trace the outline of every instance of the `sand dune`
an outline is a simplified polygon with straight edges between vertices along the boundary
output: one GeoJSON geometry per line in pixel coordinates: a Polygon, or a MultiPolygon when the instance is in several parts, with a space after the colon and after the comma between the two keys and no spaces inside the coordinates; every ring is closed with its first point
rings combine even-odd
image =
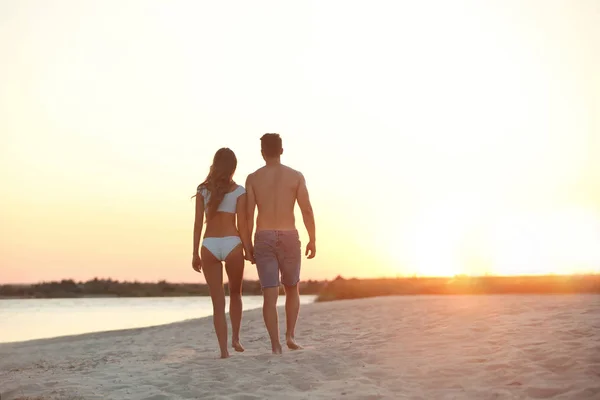
{"type": "Polygon", "coordinates": [[[156,327],[0,345],[0,391],[2,400],[25,398],[56,399],[135,399],[145,400],[212,399],[592,399],[600,399],[600,295],[564,295],[560,296],[457,296],[387,297],[314,304],[303,307],[297,338],[307,347],[304,351],[286,352],[281,356],[271,356],[260,310],[245,312],[242,338],[248,351],[226,360],[217,360],[217,347],[210,318],[196,320],[156,327]]]}

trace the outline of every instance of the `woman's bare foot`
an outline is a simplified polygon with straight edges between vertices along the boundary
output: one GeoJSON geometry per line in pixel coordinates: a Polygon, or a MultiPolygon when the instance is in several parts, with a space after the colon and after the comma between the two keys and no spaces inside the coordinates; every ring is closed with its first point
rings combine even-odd
{"type": "Polygon", "coordinates": [[[303,347],[295,342],[295,339],[292,337],[287,337],[286,340],[287,347],[292,350],[299,350],[303,349],[303,347]]]}
{"type": "Polygon", "coordinates": [[[223,352],[222,350],[220,358],[223,359],[229,358],[230,356],[228,351],[226,350],[223,352]]]}
{"type": "Polygon", "coordinates": [[[279,343],[275,345],[272,345],[272,353],[275,354],[279,355],[282,354],[282,347],[279,343]]]}
{"type": "Polygon", "coordinates": [[[245,350],[243,346],[241,344],[239,340],[235,340],[233,341],[232,342],[232,346],[236,352],[244,352],[245,350]]]}

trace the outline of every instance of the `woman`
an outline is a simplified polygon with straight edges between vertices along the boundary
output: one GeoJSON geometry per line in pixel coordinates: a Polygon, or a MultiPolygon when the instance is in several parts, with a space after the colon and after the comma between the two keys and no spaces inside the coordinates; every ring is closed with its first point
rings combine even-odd
{"type": "Polygon", "coordinates": [[[246,220],[246,193],[244,187],[237,185],[232,179],[238,162],[233,151],[228,148],[221,148],[216,152],[206,180],[197,187],[193,243],[193,255],[192,268],[198,272],[203,270],[213,303],[213,321],[221,352],[221,358],[229,357],[227,342],[227,325],[225,313],[225,297],[223,283],[222,261],[224,262],[229,282],[230,302],[230,316],[232,328],[232,345],[235,350],[240,352],[244,351],[239,337],[242,314],[242,283],[245,258],[254,263],[252,256],[252,246],[246,220]],[[198,248],[206,215],[206,228],[200,252],[198,248]]]}

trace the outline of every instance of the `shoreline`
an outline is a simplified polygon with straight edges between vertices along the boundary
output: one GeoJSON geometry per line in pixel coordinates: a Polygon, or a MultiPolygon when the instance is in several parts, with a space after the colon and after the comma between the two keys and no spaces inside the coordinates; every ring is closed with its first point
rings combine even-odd
{"type": "MultiPolygon", "coordinates": [[[[204,316],[206,317],[192,318],[179,321],[147,326],[131,328],[114,329],[110,330],[90,332],[44,338],[33,339],[13,342],[0,342],[0,351],[1,353],[2,347],[15,345],[44,345],[53,343],[57,343],[77,341],[89,339],[102,339],[108,337],[125,335],[137,333],[141,334],[145,331],[160,328],[174,328],[178,325],[182,325],[199,322],[199,323],[206,319],[211,319],[212,323],[212,316],[204,316]]],[[[247,311],[255,310],[257,308],[254,308],[247,311]]]]}
{"type": "MultiPolygon", "coordinates": [[[[600,395],[600,357],[595,353],[600,336],[600,305],[595,296],[494,296],[390,296],[302,305],[296,338],[306,349],[275,356],[270,353],[270,345],[260,309],[244,312],[241,337],[246,350],[225,360],[218,360],[218,348],[210,316],[164,325],[13,343],[0,344],[0,381],[7,382],[0,389],[2,400],[41,396],[45,400],[84,400],[125,399],[137,400],[230,399],[278,399],[284,392],[286,399],[424,399],[561,398],[594,399],[600,395]]],[[[279,310],[281,337],[285,332],[285,319],[282,305],[279,310]]]]}
{"type": "MultiPolygon", "coordinates": [[[[46,339],[83,334],[159,326],[212,316],[212,304],[210,298],[198,297],[176,298],[140,298],[44,299],[10,300],[0,304],[0,343],[14,343],[33,340],[46,339]]],[[[262,296],[245,296],[243,304],[244,313],[262,307],[262,296]]],[[[314,303],[315,295],[304,295],[300,297],[301,305],[314,303]]],[[[279,298],[278,304],[284,304],[284,298],[279,298]]]]}
{"type": "MultiPolygon", "coordinates": [[[[362,298],[340,298],[342,299],[320,301],[316,295],[311,302],[301,303],[301,309],[312,304],[322,304],[332,302],[337,303],[341,303],[371,299],[397,298],[431,299],[483,297],[513,297],[522,298],[551,297],[555,296],[560,297],[600,297],[599,293],[500,293],[496,294],[477,293],[473,294],[414,294],[382,295],[370,296],[362,298]]],[[[52,341],[64,338],[75,338],[79,336],[103,334],[149,329],[150,328],[165,327],[190,322],[197,322],[213,316],[211,314],[199,317],[192,317],[170,322],[161,322],[154,324],[94,331],[53,336],[14,341],[0,341],[0,346],[7,345],[31,342],[44,341],[52,341]]],[[[260,304],[244,310],[244,314],[261,308],[260,304]]],[[[65,300],[63,299],[23,299],[26,300],[65,300]]],[[[282,318],[284,310],[280,304],[280,318],[282,318]]],[[[161,299],[165,297],[154,297],[157,299],[161,299]]],[[[191,297],[205,297],[203,296],[188,296],[191,297]]]]}
{"type": "MultiPolygon", "coordinates": [[[[122,328],[56,336],[52,337],[31,339],[19,341],[0,342],[0,351],[3,345],[10,345],[25,344],[35,342],[40,342],[36,344],[43,344],[43,342],[60,342],[63,340],[70,340],[79,338],[84,339],[87,337],[108,335],[117,336],[121,333],[134,333],[135,330],[141,333],[145,330],[160,328],[171,328],[179,325],[183,325],[195,323],[202,323],[208,318],[212,324],[212,314],[206,316],[189,318],[173,322],[160,323],[153,325],[144,326],[129,328],[122,328]]],[[[406,295],[390,295],[374,296],[365,298],[351,299],[352,298],[336,300],[333,302],[340,303],[355,302],[363,300],[375,299],[398,298],[415,298],[420,297],[424,299],[442,299],[446,297],[483,297],[487,296],[496,297],[527,297],[538,296],[538,294],[516,293],[512,294],[434,294],[414,295],[410,294],[406,295]]],[[[545,297],[558,296],[575,296],[577,297],[588,296],[592,297],[600,295],[596,293],[543,293],[539,296],[545,297]]],[[[334,301],[320,302],[315,298],[314,302],[302,304],[301,309],[310,305],[322,304],[334,301]]],[[[279,314],[280,319],[284,318],[285,306],[278,306],[279,314]]],[[[244,310],[244,314],[260,309],[262,307],[258,306],[244,310]]],[[[226,311],[227,319],[230,312],[226,311]]]]}

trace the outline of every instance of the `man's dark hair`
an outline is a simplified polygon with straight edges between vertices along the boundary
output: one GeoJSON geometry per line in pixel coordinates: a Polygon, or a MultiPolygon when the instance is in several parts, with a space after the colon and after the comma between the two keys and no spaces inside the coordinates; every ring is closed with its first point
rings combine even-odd
{"type": "Polygon", "coordinates": [[[261,149],[265,157],[276,157],[281,154],[282,146],[282,140],[279,134],[275,133],[265,133],[261,138],[261,149]]]}

